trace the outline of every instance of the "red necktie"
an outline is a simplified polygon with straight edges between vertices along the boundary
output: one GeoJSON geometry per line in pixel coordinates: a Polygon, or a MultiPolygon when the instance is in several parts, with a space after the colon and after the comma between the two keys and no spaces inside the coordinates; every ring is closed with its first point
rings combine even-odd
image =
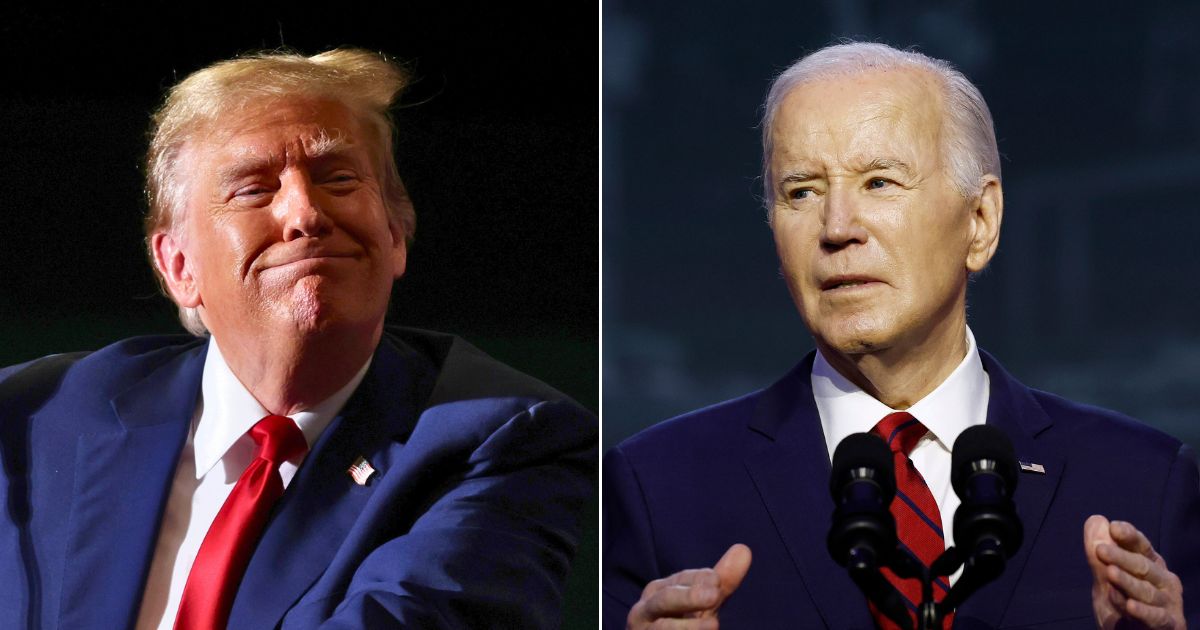
{"type": "Polygon", "coordinates": [[[249,432],[256,445],[255,458],[242,474],[208,530],[187,579],[174,626],[175,630],[216,630],[225,628],[236,592],[272,507],[284,491],[282,479],[278,471],[280,463],[307,451],[305,438],[292,419],[283,416],[269,415],[254,425],[249,432]]]}
{"type": "MultiPolygon", "coordinates": [[[[901,550],[907,552],[925,567],[931,566],[935,559],[945,551],[945,544],[940,511],[925,481],[908,456],[919,441],[929,431],[908,412],[896,412],[884,417],[871,431],[885,440],[893,453],[897,492],[890,509],[897,523],[897,536],[901,550]]],[[[902,595],[910,612],[914,628],[918,626],[916,612],[922,600],[920,579],[900,579],[889,569],[884,568],[883,573],[902,595]]],[[[948,581],[939,577],[934,580],[933,594],[936,601],[944,598],[949,588],[948,581]]],[[[885,630],[898,629],[897,625],[876,610],[872,604],[872,613],[879,627],[885,630]]],[[[952,613],[944,618],[944,628],[950,628],[954,618],[952,613]]]]}

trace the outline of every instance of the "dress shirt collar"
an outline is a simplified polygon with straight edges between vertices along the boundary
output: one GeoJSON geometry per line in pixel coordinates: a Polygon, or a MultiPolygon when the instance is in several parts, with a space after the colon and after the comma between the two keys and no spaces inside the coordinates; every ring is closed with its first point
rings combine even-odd
{"type": "MultiPolygon", "coordinates": [[[[906,410],[926,426],[930,432],[922,441],[935,440],[948,453],[959,434],[968,427],[985,421],[989,385],[973,334],[968,326],[966,332],[968,347],[966,356],[950,375],[930,393],[906,410]]],[[[870,431],[879,420],[895,411],[871,396],[837,372],[818,350],[812,369],[811,378],[815,402],[819,413],[830,457],[841,440],[853,433],[870,431]]]]}
{"type": "MultiPolygon", "coordinates": [[[[194,428],[194,448],[197,479],[203,478],[250,428],[269,413],[246,388],[228,366],[214,337],[210,336],[202,377],[200,406],[197,423],[194,428]]],[[[310,449],[362,381],[371,363],[369,359],[347,384],[328,398],[310,409],[296,413],[290,416],[301,430],[310,449]]]]}

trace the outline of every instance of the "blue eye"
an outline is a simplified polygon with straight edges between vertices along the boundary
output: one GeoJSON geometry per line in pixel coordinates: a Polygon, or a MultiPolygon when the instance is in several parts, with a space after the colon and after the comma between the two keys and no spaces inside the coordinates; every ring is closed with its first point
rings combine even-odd
{"type": "Polygon", "coordinates": [[[868,183],[868,188],[875,189],[879,189],[883,188],[888,185],[889,181],[881,178],[871,178],[868,183]]]}
{"type": "Polygon", "coordinates": [[[792,199],[797,200],[808,198],[814,191],[810,188],[799,188],[789,192],[788,196],[792,199]]]}

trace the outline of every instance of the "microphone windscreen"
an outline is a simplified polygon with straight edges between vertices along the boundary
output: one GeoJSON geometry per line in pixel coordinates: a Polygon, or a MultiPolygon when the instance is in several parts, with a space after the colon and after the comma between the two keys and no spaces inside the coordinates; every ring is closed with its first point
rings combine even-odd
{"type": "Polygon", "coordinates": [[[832,472],[830,480],[830,490],[834,500],[838,501],[842,489],[849,479],[852,471],[859,468],[868,468],[874,471],[874,478],[883,491],[885,506],[890,503],[895,494],[895,482],[892,452],[882,438],[870,433],[853,433],[841,441],[835,449],[832,462],[832,472]]]}
{"type": "Polygon", "coordinates": [[[1017,482],[1017,463],[1012,444],[1007,435],[996,427],[984,424],[970,427],[961,433],[953,445],[952,456],[951,481],[957,495],[964,496],[964,485],[972,470],[971,463],[985,459],[996,462],[996,471],[1006,483],[1010,497],[1017,482]]]}

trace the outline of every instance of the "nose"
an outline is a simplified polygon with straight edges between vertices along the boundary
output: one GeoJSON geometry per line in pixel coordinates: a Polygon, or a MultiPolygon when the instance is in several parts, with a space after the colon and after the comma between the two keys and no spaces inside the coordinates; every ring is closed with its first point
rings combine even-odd
{"type": "Polygon", "coordinates": [[[279,210],[285,242],[305,237],[319,237],[328,235],[332,229],[332,222],[322,205],[321,194],[308,175],[300,172],[294,172],[281,177],[281,185],[279,210]]]}
{"type": "Polygon", "coordinates": [[[841,186],[831,186],[824,204],[820,237],[821,246],[828,251],[837,251],[853,244],[861,244],[866,242],[868,235],[860,220],[860,205],[854,197],[853,191],[841,186]]]}

